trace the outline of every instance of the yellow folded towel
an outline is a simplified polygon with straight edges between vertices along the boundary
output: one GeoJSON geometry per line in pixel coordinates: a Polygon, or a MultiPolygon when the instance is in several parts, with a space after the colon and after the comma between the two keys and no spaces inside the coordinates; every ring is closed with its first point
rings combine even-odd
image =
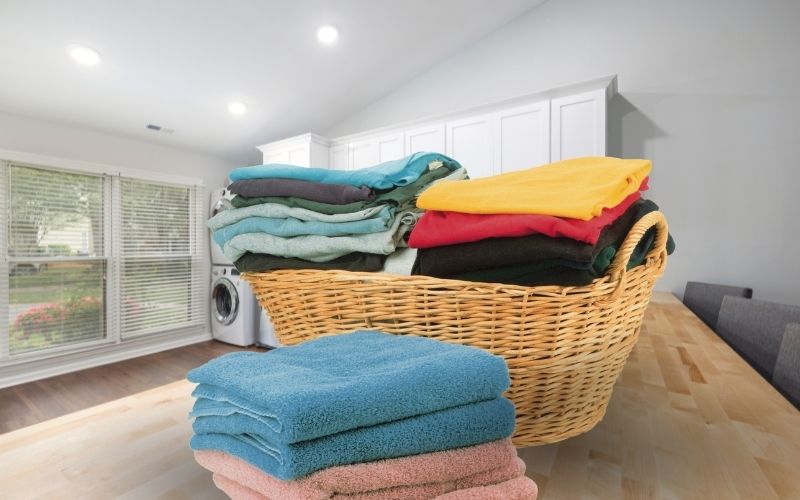
{"type": "Polygon", "coordinates": [[[638,189],[651,170],[651,161],[642,159],[621,159],[609,157],[587,157],[567,160],[525,170],[479,179],[441,182],[424,191],[418,199],[417,206],[422,209],[480,214],[541,214],[587,220],[599,215],[604,208],[615,206],[638,189]]]}

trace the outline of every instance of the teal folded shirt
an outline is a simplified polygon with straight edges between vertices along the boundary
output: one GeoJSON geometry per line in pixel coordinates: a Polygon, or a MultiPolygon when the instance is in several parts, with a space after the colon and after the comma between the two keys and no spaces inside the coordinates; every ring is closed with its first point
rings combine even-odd
{"type": "MultiPolygon", "coordinates": [[[[367,427],[362,427],[316,439],[289,444],[276,442],[263,435],[264,423],[244,415],[198,417],[193,424],[195,434],[190,443],[192,450],[217,450],[236,456],[267,473],[284,480],[291,480],[324,468],[438,451],[475,445],[508,437],[513,433],[515,422],[515,409],[510,401],[501,396],[490,400],[474,403],[367,427]]],[[[380,407],[370,407],[371,411],[379,411],[380,407]]]]}
{"type": "Polygon", "coordinates": [[[364,186],[374,189],[388,189],[412,183],[428,170],[429,164],[437,161],[442,162],[442,167],[452,171],[460,168],[460,163],[442,154],[419,152],[404,158],[383,163],[374,166],[352,171],[335,170],[324,168],[311,168],[280,164],[272,164],[237,168],[231,171],[229,176],[232,181],[265,178],[277,178],[292,179],[331,184],[346,184],[359,187],[364,186]]]}
{"type": "Polygon", "coordinates": [[[356,221],[339,222],[305,221],[291,217],[285,218],[263,217],[248,217],[232,224],[221,228],[213,232],[212,236],[215,242],[221,247],[235,236],[248,233],[264,233],[282,237],[291,237],[303,235],[338,236],[375,233],[387,230],[392,225],[394,209],[384,206],[376,215],[370,218],[356,221]]]}

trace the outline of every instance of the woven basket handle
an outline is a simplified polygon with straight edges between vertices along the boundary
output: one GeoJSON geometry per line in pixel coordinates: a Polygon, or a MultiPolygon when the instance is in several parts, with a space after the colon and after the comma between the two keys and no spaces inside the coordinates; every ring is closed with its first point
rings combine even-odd
{"type": "Polygon", "coordinates": [[[615,300],[624,287],[625,278],[628,263],[635,249],[647,231],[654,227],[656,228],[656,239],[652,247],[646,256],[645,262],[656,261],[661,268],[653,277],[660,277],[666,262],[667,253],[666,246],[668,238],[668,226],[664,215],[658,210],[647,214],[637,221],[629,232],[619,250],[616,254],[612,263],[608,269],[607,274],[611,277],[611,281],[617,281],[618,285],[608,300],[615,300]]]}

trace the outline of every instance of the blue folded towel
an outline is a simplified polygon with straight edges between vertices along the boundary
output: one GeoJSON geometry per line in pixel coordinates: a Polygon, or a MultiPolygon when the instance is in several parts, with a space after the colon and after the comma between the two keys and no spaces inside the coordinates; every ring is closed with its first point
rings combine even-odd
{"type": "Polygon", "coordinates": [[[445,343],[427,338],[362,331],[354,333],[323,337],[294,346],[279,348],[265,353],[239,352],[226,354],[189,372],[188,380],[200,384],[193,393],[195,397],[230,403],[258,415],[269,422],[274,435],[269,436],[273,442],[291,443],[322,437],[358,427],[373,425],[498,397],[509,387],[509,378],[505,360],[482,349],[445,343]]]}
{"type": "Polygon", "coordinates": [[[281,237],[291,237],[303,235],[340,236],[356,234],[367,234],[385,231],[394,223],[394,210],[388,207],[384,207],[375,217],[356,221],[339,222],[305,221],[294,218],[248,217],[211,233],[213,238],[220,247],[224,247],[225,243],[237,235],[249,233],[265,233],[281,237]]]}
{"type": "Polygon", "coordinates": [[[311,168],[280,164],[272,164],[237,168],[231,171],[229,176],[232,181],[263,178],[280,178],[293,179],[331,184],[347,184],[359,187],[366,186],[375,189],[389,189],[410,184],[416,180],[428,169],[428,165],[435,161],[439,161],[443,164],[442,168],[446,168],[452,171],[460,168],[460,163],[446,156],[436,153],[429,153],[417,152],[405,158],[382,163],[374,166],[352,171],[345,171],[322,168],[311,168]]]}
{"type": "Polygon", "coordinates": [[[239,457],[269,474],[284,480],[290,480],[327,467],[372,461],[475,445],[508,437],[513,433],[515,412],[513,404],[508,399],[500,398],[469,404],[378,425],[360,428],[294,444],[276,443],[263,436],[264,424],[245,415],[198,417],[193,425],[196,434],[190,442],[193,450],[218,450],[239,457]]]}

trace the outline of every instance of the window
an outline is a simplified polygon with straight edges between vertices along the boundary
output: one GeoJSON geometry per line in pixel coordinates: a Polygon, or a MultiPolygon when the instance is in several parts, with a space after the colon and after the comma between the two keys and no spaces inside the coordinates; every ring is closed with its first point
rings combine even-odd
{"type": "Polygon", "coordinates": [[[199,301],[194,300],[193,279],[193,261],[196,253],[192,244],[196,218],[191,190],[187,188],[134,180],[122,179],[121,184],[121,265],[120,280],[122,304],[121,322],[121,333],[123,338],[166,328],[196,324],[201,314],[199,301]]]}
{"type": "Polygon", "coordinates": [[[106,338],[105,302],[105,281],[107,258],[104,246],[104,177],[61,172],[13,165],[8,168],[8,228],[7,235],[8,279],[8,347],[10,355],[106,338]]]}
{"type": "Polygon", "coordinates": [[[7,311],[7,322],[0,321],[0,359],[37,356],[95,345],[123,342],[127,339],[201,326],[205,323],[203,257],[199,247],[202,216],[197,187],[147,181],[125,177],[54,169],[37,166],[0,162],[0,205],[7,215],[0,238],[4,248],[0,265],[0,311],[7,311]]]}

